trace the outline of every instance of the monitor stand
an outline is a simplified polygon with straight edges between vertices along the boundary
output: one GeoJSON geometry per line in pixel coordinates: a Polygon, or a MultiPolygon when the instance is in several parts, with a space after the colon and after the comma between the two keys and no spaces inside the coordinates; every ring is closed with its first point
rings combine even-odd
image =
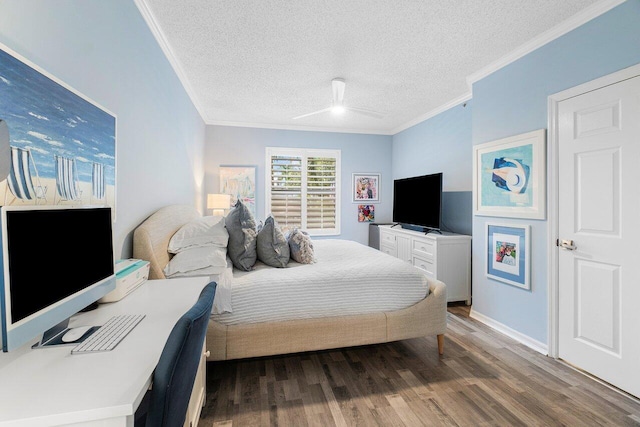
{"type": "Polygon", "coordinates": [[[94,310],[98,308],[99,306],[99,305],[98,301],[96,301],[81,310],[79,311],[82,312],[86,312],[94,310]]]}
{"type": "Polygon", "coordinates": [[[32,345],[32,349],[40,349],[50,347],[54,347],[63,345],[68,346],[75,346],[82,342],[94,333],[101,326],[95,326],[90,329],[78,340],[71,342],[66,342],[62,341],[63,335],[71,328],[68,328],[69,319],[68,318],[46,331],[44,333],[40,341],[32,345]]]}
{"type": "Polygon", "coordinates": [[[424,233],[426,235],[431,232],[438,233],[442,235],[443,234],[440,229],[425,228],[424,233]]]}

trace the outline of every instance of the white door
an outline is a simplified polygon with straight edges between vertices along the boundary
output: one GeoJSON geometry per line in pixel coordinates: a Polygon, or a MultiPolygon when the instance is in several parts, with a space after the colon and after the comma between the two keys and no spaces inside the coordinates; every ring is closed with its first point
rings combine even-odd
{"type": "Polygon", "coordinates": [[[558,106],[559,200],[559,284],[558,353],[560,358],[631,394],[640,397],[640,77],[635,77],[560,102],[558,106]]]}

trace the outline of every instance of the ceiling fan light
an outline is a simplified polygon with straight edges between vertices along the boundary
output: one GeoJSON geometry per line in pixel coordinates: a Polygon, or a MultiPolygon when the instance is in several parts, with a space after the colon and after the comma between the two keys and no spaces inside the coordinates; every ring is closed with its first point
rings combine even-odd
{"type": "Polygon", "coordinates": [[[346,110],[344,106],[344,105],[339,104],[335,104],[331,109],[331,112],[334,114],[339,115],[343,114],[346,110]]]}

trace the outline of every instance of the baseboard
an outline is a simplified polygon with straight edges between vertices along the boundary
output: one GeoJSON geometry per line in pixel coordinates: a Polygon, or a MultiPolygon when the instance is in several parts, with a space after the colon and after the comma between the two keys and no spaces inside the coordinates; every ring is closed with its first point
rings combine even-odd
{"type": "Polygon", "coordinates": [[[469,315],[469,317],[482,323],[492,328],[538,352],[546,356],[548,355],[548,348],[547,344],[540,342],[509,327],[483,314],[476,312],[471,308],[469,315]]]}

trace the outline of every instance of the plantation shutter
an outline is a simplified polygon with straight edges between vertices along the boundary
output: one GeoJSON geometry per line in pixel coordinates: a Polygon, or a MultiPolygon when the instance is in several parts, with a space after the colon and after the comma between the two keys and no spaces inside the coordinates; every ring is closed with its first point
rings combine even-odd
{"type": "Polygon", "coordinates": [[[271,202],[270,211],[274,218],[281,228],[285,229],[302,228],[302,157],[286,156],[281,156],[275,155],[271,157],[271,202]]]}
{"type": "Polygon", "coordinates": [[[339,234],[339,166],[340,152],[336,150],[329,150],[277,148],[267,148],[268,181],[267,196],[267,211],[271,213],[278,224],[284,230],[290,230],[298,227],[312,235],[326,235],[339,234]]]}
{"type": "Polygon", "coordinates": [[[336,162],[335,158],[310,157],[307,162],[307,228],[313,230],[336,229],[336,162]]]}

